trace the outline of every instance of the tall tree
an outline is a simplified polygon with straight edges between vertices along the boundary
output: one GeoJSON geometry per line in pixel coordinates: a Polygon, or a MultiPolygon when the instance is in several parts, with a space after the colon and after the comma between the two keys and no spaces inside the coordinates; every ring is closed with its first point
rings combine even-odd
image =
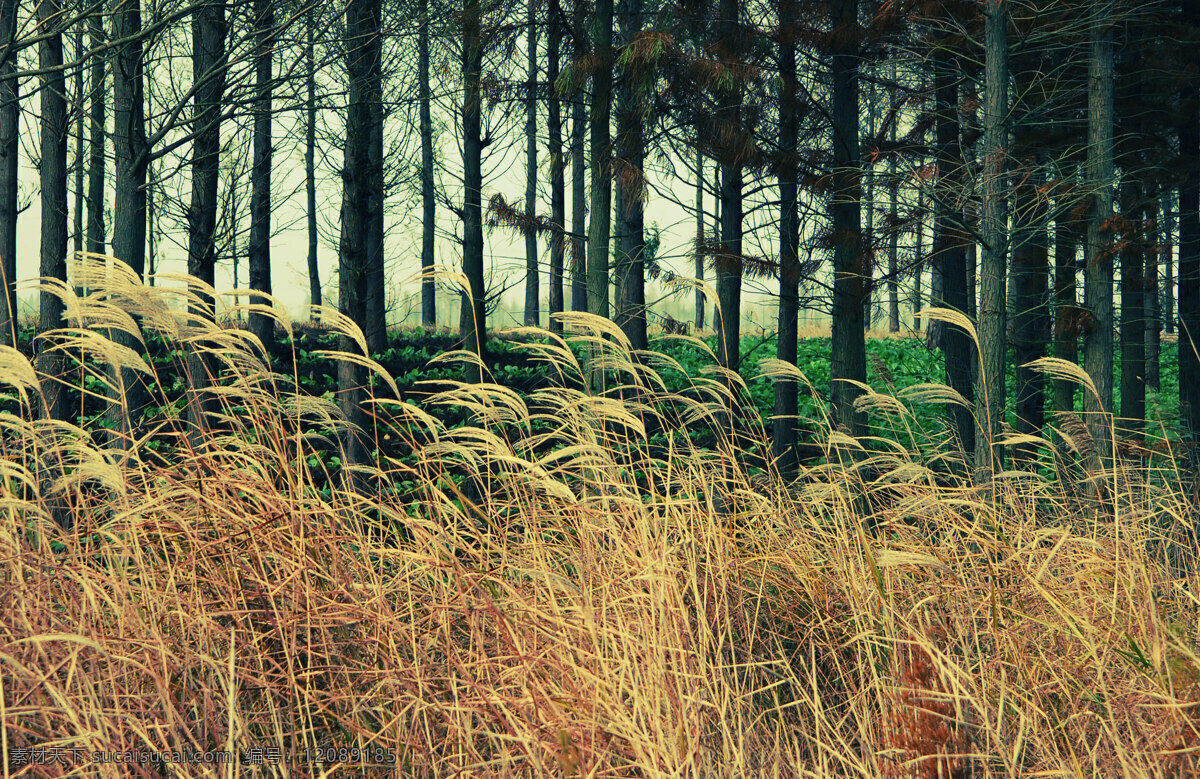
{"type": "MultiPolygon", "coordinates": [[[[537,167],[537,95],[538,73],[537,50],[538,43],[537,26],[537,0],[527,0],[527,69],[526,100],[526,180],[525,203],[526,217],[531,225],[536,219],[536,204],[538,172],[537,167]]],[[[526,271],[524,321],[526,325],[535,327],[539,325],[540,283],[537,231],[528,228],[525,232],[526,271]]]]}
{"type": "Polygon", "coordinates": [[[1162,250],[1163,282],[1162,307],[1164,330],[1169,336],[1175,333],[1175,304],[1174,251],[1175,219],[1170,190],[1163,193],[1160,219],[1163,229],[1162,250]]]}
{"type": "MultiPolygon", "coordinates": [[[[1185,173],[1179,189],[1178,250],[1178,355],[1180,404],[1184,434],[1189,440],[1193,464],[1200,468],[1200,79],[1193,78],[1182,92],[1179,142],[1185,173]]],[[[1180,0],[1191,41],[1200,36],[1200,7],[1188,0],[1180,0]]]]}
{"type": "Polygon", "coordinates": [[[713,128],[719,140],[717,145],[720,165],[720,251],[716,265],[716,288],[718,303],[718,359],[721,366],[735,372],[740,364],[741,297],[743,276],[742,260],[744,175],[747,140],[742,125],[743,80],[737,76],[737,68],[743,64],[743,54],[747,47],[747,36],[740,23],[741,0],[720,0],[715,31],[717,35],[721,74],[715,89],[717,126],[713,128]]]}
{"type": "Polygon", "coordinates": [[[910,306],[913,317],[913,328],[916,333],[920,334],[923,320],[916,315],[923,309],[924,296],[923,292],[924,256],[924,224],[925,220],[923,207],[924,195],[923,190],[918,189],[916,213],[913,225],[913,276],[910,302],[910,306]]]}
{"type": "MultiPolygon", "coordinates": [[[[66,258],[68,250],[67,154],[68,148],[68,129],[63,58],[63,16],[58,0],[43,0],[38,4],[39,64],[41,71],[41,141],[40,182],[41,218],[40,269],[42,277],[66,281],[66,258]]],[[[38,369],[48,379],[42,384],[46,407],[43,412],[49,419],[65,418],[65,397],[57,383],[62,367],[61,352],[44,340],[38,356],[38,369]]],[[[43,333],[61,327],[63,301],[49,290],[40,292],[39,330],[43,333]]]]}
{"type": "Polygon", "coordinates": [[[90,46],[93,50],[90,55],[88,191],[87,251],[101,254],[105,253],[105,235],[106,115],[106,65],[107,57],[103,50],[105,39],[102,14],[89,15],[88,21],[90,46]]]}
{"type": "Polygon", "coordinates": [[[618,83],[618,93],[616,153],[614,163],[619,173],[616,179],[618,323],[634,349],[646,349],[648,344],[645,305],[645,278],[644,255],[645,246],[644,215],[645,191],[643,125],[647,122],[646,80],[649,62],[638,40],[642,22],[642,0],[621,0],[619,18],[623,47],[621,74],[618,83]]]}
{"type": "MultiPolygon", "coordinates": [[[[73,78],[74,104],[72,108],[74,127],[74,158],[73,173],[74,181],[71,240],[73,253],[84,251],[85,177],[85,126],[86,120],[84,67],[76,67],[73,78]]],[[[74,22],[73,41],[73,50],[76,61],[83,62],[86,57],[84,38],[85,21],[81,19],[74,22]]]]}
{"type": "Polygon", "coordinates": [[[382,2],[378,6],[372,1],[368,15],[368,28],[363,31],[362,47],[368,74],[366,85],[370,90],[365,98],[369,131],[367,216],[365,242],[365,257],[367,278],[366,321],[363,328],[369,352],[375,355],[387,350],[387,290],[385,268],[385,224],[384,133],[386,117],[383,99],[383,72],[382,68],[383,36],[382,2]]]}
{"type": "MultiPolygon", "coordinates": [[[[118,42],[112,70],[114,123],[113,142],[115,161],[115,192],[112,239],[112,253],[127,265],[140,280],[145,274],[147,227],[147,172],[151,150],[146,134],[143,35],[140,0],[124,0],[113,9],[113,39],[118,42]]],[[[139,375],[131,369],[124,368],[114,373],[110,397],[110,425],[115,439],[125,444],[132,443],[134,423],[148,402],[148,392],[139,375]]],[[[118,330],[116,339],[131,348],[140,348],[140,341],[118,330]]]]}
{"type": "Polygon", "coordinates": [[[1129,435],[1138,435],[1143,430],[1146,404],[1145,364],[1146,360],[1146,325],[1144,320],[1145,302],[1143,212],[1144,207],[1142,183],[1133,172],[1127,170],[1120,187],[1122,234],[1120,244],[1121,308],[1119,334],[1122,361],[1120,386],[1122,427],[1129,435]]]}
{"type": "MultiPolygon", "coordinates": [[[[1048,68],[1037,55],[1015,57],[1013,69],[1015,73],[1014,112],[1022,115],[1013,131],[1014,167],[1012,191],[1013,231],[1012,257],[1011,336],[1016,366],[1015,408],[1017,432],[1040,436],[1045,419],[1045,375],[1026,366],[1034,360],[1045,357],[1050,330],[1048,313],[1049,271],[1049,212],[1046,194],[1044,123],[1038,112],[1039,106],[1053,102],[1043,89],[1048,83],[1038,76],[1048,68]]],[[[1016,449],[1013,454],[1024,463],[1034,463],[1038,449],[1025,445],[1016,449]]]]}
{"type": "MultiPolygon", "coordinates": [[[[1078,335],[1077,280],[1078,270],[1076,262],[1080,237],[1080,231],[1069,208],[1059,201],[1055,223],[1055,294],[1054,357],[1072,362],[1078,362],[1078,335]]],[[[1066,379],[1054,379],[1054,409],[1058,412],[1074,412],[1075,383],[1066,379]]]]}
{"type": "MultiPolygon", "coordinates": [[[[900,329],[899,260],[898,198],[899,184],[897,178],[897,156],[893,154],[888,157],[888,259],[887,280],[889,309],[888,320],[888,329],[890,333],[898,333],[900,329]]],[[[891,121],[888,133],[889,140],[893,145],[896,141],[896,123],[891,121]]],[[[891,82],[895,85],[897,73],[894,59],[890,67],[891,82]]],[[[900,91],[893,87],[893,101],[900,91]]]]}
{"type": "Polygon", "coordinates": [[[1007,242],[1006,159],[1008,99],[1008,9],[1002,0],[987,0],[984,10],[985,21],[986,99],[984,110],[983,169],[981,223],[982,255],[979,272],[980,401],[984,404],[978,415],[980,432],[976,439],[975,466],[977,478],[993,473],[998,453],[992,448],[1004,407],[1005,392],[1006,314],[1005,287],[1007,242]]]}
{"type": "MultiPolygon", "coordinates": [[[[250,288],[256,291],[270,294],[272,290],[270,239],[271,235],[271,182],[273,150],[272,145],[273,60],[275,31],[274,4],[271,0],[254,0],[253,9],[255,28],[255,86],[253,132],[253,158],[251,174],[250,230],[247,256],[250,288]]],[[[251,311],[249,318],[250,329],[269,351],[274,345],[274,320],[267,314],[251,311]]],[[[253,302],[268,304],[266,297],[253,302]]]]}
{"type": "MultiPolygon", "coordinates": [[[[936,163],[938,178],[933,202],[934,218],[932,245],[934,260],[931,278],[931,301],[934,306],[946,307],[967,314],[970,294],[967,282],[966,236],[962,227],[966,219],[956,193],[967,183],[967,167],[963,149],[959,106],[963,93],[957,83],[961,74],[961,66],[951,51],[938,49],[934,56],[934,79],[936,163]]],[[[975,400],[973,344],[968,333],[961,328],[930,320],[927,324],[927,343],[933,340],[942,347],[947,384],[969,403],[975,400]]],[[[955,435],[967,458],[973,455],[976,443],[975,421],[969,408],[952,404],[949,412],[955,435]]]]}
{"type": "Polygon", "coordinates": [[[1156,391],[1161,388],[1161,342],[1162,324],[1159,294],[1159,279],[1163,240],[1159,227],[1160,217],[1158,199],[1153,199],[1147,206],[1144,287],[1143,303],[1144,307],[1145,376],[1146,386],[1156,391]]]}
{"type": "Polygon", "coordinates": [[[0,0],[0,101],[0,343],[16,346],[16,242],[19,182],[19,110],[15,44],[17,39],[16,0],[0,0]]]}
{"type": "MultiPolygon", "coordinates": [[[[694,258],[694,266],[695,278],[700,282],[704,281],[705,275],[703,246],[706,238],[704,202],[704,193],[706,184],[704,175],[705,165],[705,158],[701,149],[696,150],[696,232],[694,258]]],[[[698,332],[704,328],[706,319],[706,294],[701,286],[697,286],[694,299],[695,317],[695,328],[698,332]]]]}
{"type": "MultiPolygon", "coordinates": [[[[1016,245],[1012,249],[1013,309],[1012,337],[1016,367],[1016,402],[1017,432],[1035,435],[1040,435],[1045,419],[1045,379],[1043,374],[1025,366],[1029,363],[1045,356],[1050,331],[1047,306],[1049,282],[1048,230],[1047,225],[1048,211],[1044,196],[1036,192],[1041,177],[1034,171],[1022,171],[1022,179],[1014,194],[1014,223],[1017,229],[1016,245]]],[[[1025,461],[1031,461],[1036,455],[1036,449],[1021,448],[1018,456],[1025,461]]]]}
{"type": "Polygon", "coordinates": [[[863,390],[851,382],[866,382],[864,322],[869,280],[862,244],[861,211],[862,190],[859,146],[858,51],[858,0],[834,0],[829,4],[832,28],[832,138],[833,166],[831,196],[834,278],[833,287],[831,389],[835,420],[853,435],[863,435],[866,425],[865,414],[855,411],[853,403],[863,390]]]}
{"type": "Polygon", "coordinates": [[[426,328],[436,326],[436,281],[433,275],[434,264],[436,206],[434,184],[433,135],[431,114],[430,43],[429,27],[431,23],[428,0],[420,0],[420,25],[418,35],[418,78],[419,128],[421,140],[421,174],[422,220],[421,264],[422,274],[422,324],[426,328]]]}
{"type": "Polygon", "coordinates": [[[565,200],[565,171],[562,138],[563,125],[562,104],[557,88],[560,72],[560,60],[563,26],[560,0],[549,0],[548,29],[547,80],[550,86],[547,102],[548,152],[550,163],[551,212],[549,312],[550,316],[549,327],[552,332],[562,332],[562,322],[553,316],[564,311],[564,270],[566,207],[565,200]]]}
{"type": "Polygon", "coordinates": [[[422,220],[421,264],[422,274],[422,325],[428,328],[436,325],[436,281],[433,275],[435,260],[434,251],[435,247],[436,209],[434,182],[433,136],[431,113],[430,48],[429,28],[431,23],[428,0],[420,0],[420,25],[418,35],[418,79],[419,127],[421,142],[421,174],[422,220]]]}
{"type": "MultiPolygon", "coordinates": [[[[346,36],[350,44],[347,48],[348,103],[346,118],[347,132],[343,173],[343,199],[339,248],[339,309],[367,334],[370,320],[369,298],[371,250],[370,239],[373,206],[382,187],[381,137],[372,123],[380,119],[382,87],[381,58],[382,0],[358,0],[347,5],[345,13],[346,36]]],[[[364,464],[369,457],[365,431],[368,417],[363,409],[366,375],[363,366],[343,360],[339,365],[339,398],[343,411],[353,426],[347,437],[346,453],[349,464],[364,464]]],[[[353,340],[343,335],[340,339],[340,348],[348,353],[360,349],[353,340]]]]}
{"type": "MultiPolygon", "coordinates": [[[[310,304],[314,306],[322,305],[322,293],[318,260],[318,241],[315,158],[316,152],[316,122],[317,116],[315,48],[316,8],[310,5],[305,11],[305,86],[306,90],[305,113],[305,143],[304,160],[305,170],[307,245],[307,264],[309,280],[310,304]]],[[[427,39],[426,39],[424,83],[428,89],[427,39]]],[[[423,120],[428,114],[428,101],[424,100],[421,107],[423,120]]],[[[427,229],[432,230],[432,215],[426,213],[426,220],[431,224],[427,229]]],[[[421,34],[427,36],[427,24],[421,24],[421,34]]],[[[422,124],[423,134],[426,127],[422,124]]]]}
{"type": "MultiPolygon", "coordinates": [[[[464,200],[463,212],[464,230],[463,268],[469,287],[463,296],[460,319],[460,333],[467,348],[482,359],[486,342],[486,325],[481,191],[482,187],[481,80],[483,46],[482,29],[483,0],[463,0],[462,15],[463,128],[464,200]]],[[[482,372],[477,378],[482,381],[482,372]]]]}
{"type": "MultiPolygon", "coordinates": [[[[571,274],[571,309],[575,311],[588,311],[588,288],[587,251],[588,243],[586,211],[587,196],[585,154],[586,112],[586,99],[583,89],[576,87],[572,101],[572,111],[570,149],[572,181],[571,274]]],[[[585,0],[574,0],[572,27],[572,45],[573,69],[578,68],[589,51],[588,40],[585,30],[586,8],[585,0]]]]}
{"type": "Polygon", "coordinates": [[[606,318],[610,315],[609,305],[611,209],[612,205],[610,124],[611,112],[611,75],[613,59],[612,35],[613,25],[613,0],[596,0],[593,18],[593,47],[595,66],[592,75],[592,99],[590,121],[591,163],[591,222],[588,234],[588,311],[606,318]]]}
{"type": "MultiPolygon", "coordinates": [[[[877,156],[874,150],[869,150],[868,154],[864,155],[862,174],[864,184],[862,205],[863,209],[862,219],[863,235],[861,244],[863,249],[864,274],[867,288],[864,309],[863,325],[866,332],[870,330],[875,316],[874,287],[875,209],[874,205],[875,191],[875,182],[874,161],[877,156]]],[[[864,77],[865,93],[862,99],[866,116],[865,138],[874,143],[876,136],[876,116],[875,95],[872,83],[873,74],[869,72],[860,63],[860,72],[864,77]]]]}
{"type": "MultiPolygon", "coordinates": [[[[780,292],[777,351],[779,358],[792,365],[798,365],[798,327],[800,275],[798,194],[799,172],[796,155],[799,143],[799,89],[797,69],[797,37],[799,18],[797,0],[783,0],[779,4],[779,67],[780,71],[779,124],[780,258],[780,292]]],[[[790,477],[796,473],[798,462],[796,455],[798,408],[798,382],[782,379],[775,384],[775,417],[773,423],[773,453],[783,474],[790,477]]]]}
{"type": "Polygon", "coordinates": [[[1091,197],[1086,243],[1085,295],[1084,304],[1091,318],[1084,336],[1084,365],[1098,392],[1098,399],[1089,392],[1084,393],[1084,408],[1089,431],[1104,462],[1111,456],[1111,435],[1106,415],[1113,411],[1113,259],[1111,243],[1111,219],[1113,208],[1113,85],[1112,0],[1093,0],[1090,21],[1090,48],[1088,86],[1088,122],[1087,179],[1091,197]]]}
{"type": "MultiPolygon", "coordinates": [[[[215,284],[216,247],[222,102],[226,77],[226,25],[223,2],[206,2],[195,10],[192,21],[192,61],[193,83],[191,186],[191,202],[188,211],[188,273],[210,287],[215,284]]],[[[207,426],[208,399],[204,390],[208,386],[213,366],[201,353],[192,353],[187,360],[196,397],[189,407],[189,423],[194,444],[202,442],[207,426]]],[[[202,291],[190,313],[191,317],[209,319],[215,317],[215,301],[202,291]]]]}
{"type": "MultiPolygon", "coordinates": [[[[214,284],[216,255],[215,236],[218,205],[219,170],[221,139],[220,135],[227,59],[225,48],[226,40],[226,25],[223,2],[208,2],[200,5],[194,12],[192,22],[192,61],[193,83],[191,186],[191,203],[188,212],[188,273],[210,286],[214,284]]],[[[211,317],[213,301],[205,299],[207,310],[195,312],[211,317]]]]}

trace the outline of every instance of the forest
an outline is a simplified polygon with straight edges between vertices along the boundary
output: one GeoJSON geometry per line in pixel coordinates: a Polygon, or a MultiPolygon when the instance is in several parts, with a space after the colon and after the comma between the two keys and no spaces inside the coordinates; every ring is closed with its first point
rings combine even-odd
{"type": "Polygon", "coordinates": [[[866,777],[1185,776],[1200,772],[1200,65],[1200,3],[1171,0],[0,0],[0,601],[0,764],[7,776],[862,776],[866,777]]]}

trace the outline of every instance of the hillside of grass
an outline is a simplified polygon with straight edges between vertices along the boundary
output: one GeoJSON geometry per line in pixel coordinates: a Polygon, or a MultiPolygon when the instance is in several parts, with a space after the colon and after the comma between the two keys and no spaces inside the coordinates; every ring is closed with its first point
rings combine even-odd
{"type": "MultiPolygon", "coordinates": [[[[727,400],[701,340],[667,339],[654,358],[632,355],[610,322],[569,314],[565,341],[541,332],[513,332],[485,365],[496,382],[466,383],[470,354],[397,353],[375,368],[374,461],[349,480],[338,442],[346,427],[327,381],[329,360],[297,347],[290,362],[269,362],[245,332],[184,321],[165,305],[170,289],[122,289],[151,337],[155,405],[135,441],[121,441],[103,427],[109,365],[131,366],[136,357],[81,324],[116,324],[100,298],[68,301],[75,327],[51,337],[75,362],[82,416],[77,424],[39,419],[40,396],[50,385],[22,352],[0,349],[0,603],[0,694],[5,776],[742,776],[827,777],[1189,776],[1200,769],[1195,480],[1168,457],[1117,461],[1109,471],[1090,470],[1077,458],[1087,432],[1051,433],[1041,446],[1045,469],[1007,473],[981,487],[947,478],[937,465],[945,453],[937,393],[920,386],[940,379],[938,356],[900,340],[874,343],[869,408],[877,439],[855,443],[824,425],[821,338],[804,341],[811,436],[826,453],[785,484],[765,460],[745,457],[745,441],[769,452],[762,426],[748,424],[736,446],[716,425],[727,400]],[[188,391],[168,365],[199,349],[219,365],[218,414],[204,436],[187,436],[188,391]],[[593,393],[582,382],[584,351],[607,367],[608,389],[593,393]]],[[[765,341],[743,366],[745,419],[763,411],[765,373],[781,371],[765,341]]]]}

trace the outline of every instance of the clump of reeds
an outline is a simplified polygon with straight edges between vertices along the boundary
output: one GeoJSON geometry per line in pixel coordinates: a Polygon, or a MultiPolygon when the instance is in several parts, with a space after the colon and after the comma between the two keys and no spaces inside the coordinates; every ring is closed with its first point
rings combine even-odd
{"type": "MultiPolygon", "coordinates": [[[[426,401],[468,408],[474,424],[447,430],[421,407],[389,400],[372,436],[408,436],[416,459],[364,466],[365,477],[323,495],[307,454],[317,442],[344,436],[347,425],[335,403],[305,396],[270,370],[253,338],[165,305],[179,290],[143,287],[124,275],[113,290],[99,259],[89,264],[91,297],[68,302],[70,327],[49,341],[113,367],[135,367],[136,357],[92,328],[138,330],[123,308],[185,350],[203,351],[216,381],[205,389],[205,433],[196,437],[183,417],[155,422],[176,437],[164,456],[147,449],[149,441],[37,418],[48,382],[14,351],[0,349],[1,379],[21,398],[22,415],[0,418],[0,658],[7,775],[162,775],[166,767],[92,763],[91,753],[231,753],[249,776],[839,776],[1188,775],[1200,743],[1195,554],[1178,542],[1195,517],[1178,473],[1119,465],[1106,475],[1108,510],[1092,514],[1070,480],[1085,477],[1066,447],[1044,442],[1061,461],[1058,480],[1006,473],[983,489],[934,475],[944,445],[881,446],[854,453],[844,434],[832,433],[829,463],[805,468],[796,484],[751,475],[729,444],[706,450],[672,437],[665,454],[646,443],[647,425],[721,424],[731,394],[722,375],[682,397],[667,395],[648,355],[635,355],[611,323],[577,314],[565,322],[608,374],[603,394],[561,389],[523,398],[497,384],[455,385],[426,401]],[[66,747],[64,763],[18,768],[12,755],[66,747]],[[257,749],[278,750],[282,762],[251,765],[257,749]]],[[[549,334],[547,343],[528,345],[554,373],[585,375],[567,346],[549,334]]],[[[864,402],[894,429],[903,429],[906,405],[938,395],[929,388],[899,400],[864,402]]],[[[173,776],[234,775],[233,766],[172,765],[173,776]]],[[[362,336],[327,312],[355,342],[362,336]]]]}

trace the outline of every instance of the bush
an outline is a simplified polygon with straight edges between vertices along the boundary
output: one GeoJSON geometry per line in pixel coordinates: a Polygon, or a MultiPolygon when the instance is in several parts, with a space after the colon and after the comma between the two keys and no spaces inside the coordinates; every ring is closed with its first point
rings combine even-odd
{"type": "MultiPolygon", "coordinates": [[[[177,331],[181,346],[210,342],[227,370],[220,430],[192,444],[181,438],[168,463],[135,442],[109,446],[87,430],[33,418],[38,383],[25,357],[0,349],[1,377],[31,399],[4,420],[1,456],[3,722],[9,761],[50,745],[69,748],[57,771],[127,776],[128,766],[87,763],[92,752],[193,753],[227,749],[240,761],[277,753],[282,762],[253,769],[269,775],[321,775],[342,759],[337,775],[879,776],[1150,775],[1197,770],[1199,678],[1193,594],[1200,584],[1192,547],[1180,543],[1196,513],[1177,473],[1161,473],[1158,486],[1132,466],[1096,476],[1108,489],[1097,499],[1064,454],[1060,479],[1015,474],[981,487],[932,480],[928,449],[894,446],[869,467],[832,447],[828,464],[806,469],[796,485],[747,473],[725,440],[711,452],[674,437],[665,457],[643,435],[651,417],[668,425],[714,412],[716,400],[665,389],[618,346],[605,346],[609,368],[625,382],[602,397],[577,390],[546,390],[526,399],[498,386],[456,383],[426,401],[465,408],[470,424],[449,430],[417,405],[391,400],[392,435],[410,436],[414,457],[367,471],[367,495],[334,485],[323,496],[311,454],[316,436],[340,430],[337,408],[268,376],[249,343],[215,331],[177,331]],[[402,480],[421,500],[389,497],[402,480]],[[50,519],[66,514],[75,521],[68,533],[50,519]]],[[[571,348],[552,339],[521,347],[577,371],[571,348]]],[[[595,337],[607,324],[579,315],[570,324],[583,337],[595,337]]],[[[212,766],[177,764],[178,775],[210,775],[212,766]]],[[[119,361],[128,356],[91,341],[97,354],[119,361]]],[[[139,301],[170,292],[136,289],[139,301]]],[[[60,333],[73,350],[89,344],[60,333]]]]}

